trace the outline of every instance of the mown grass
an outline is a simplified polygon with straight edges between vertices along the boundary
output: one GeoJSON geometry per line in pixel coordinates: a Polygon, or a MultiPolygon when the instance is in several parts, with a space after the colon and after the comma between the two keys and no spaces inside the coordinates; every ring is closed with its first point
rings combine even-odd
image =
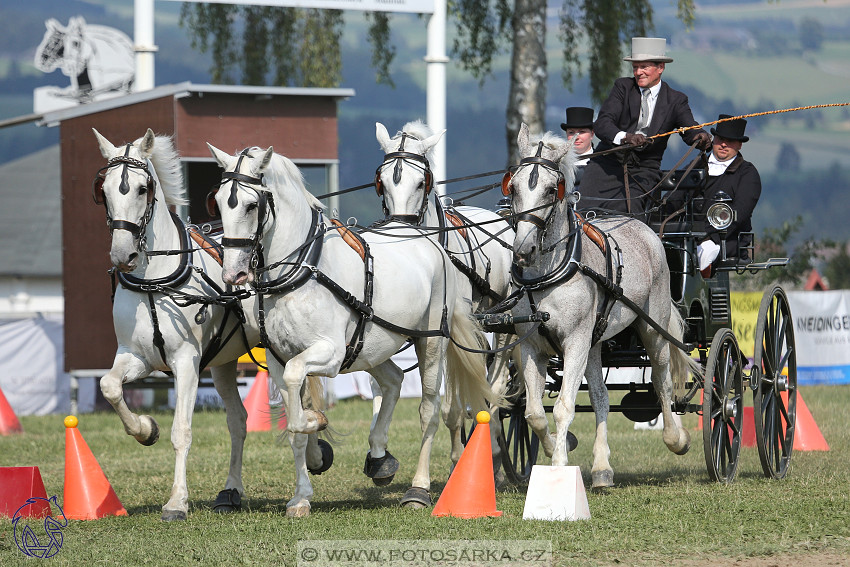
{"type": "MultiPolygon", "coordinates": [[[[850,438],[844,419],[850,399],[850,386],[804,387],[800,391],[832,449],[828,452],[795,452],[788,477],[780,482],[763,478],[756,449],[743,449],[737,482],[725,487],[709,481],[705,470],[701,433],[696,430],[696,415],[684,416],[693,438],[693,449],[682,458],[667,452],[658,431],[638,431],[620,414],[611,415],[611,461],[618,487],[604,494],[588,493],[592,520],[579,522],[522,521],[525,491],[511,487],[497,493],[497,505],[503,517],[469,520],[430,517],[430,510],[412,511],[396,507],[411,478],[419,443],[417,400],[401,400],[393,421],[390,450],[403,463],[394,483],[378,489],[362,473],[371,404],[360,400],[342,401],[327,413],[338,434],[333,469],[312,479],[315,491],[311,518],[292,519],[285,517],[285,504],[294,488],[290,445],[279,442],[275,433],[249,433],[245,457],[246,509],[240,514],[223,516],[212,513],[211,504],[226,478],[229,444],[222,411],[201,411],[194,416],[194,442],[189,460],[190,514],[188,522],[162,524],[159,511],[170,493],[174,458],[168,439],[171,413],[156,413],[164,438],[154,447],[142,447],[126,435],[112,411],[80,416],[81,431],[130,516],[71,523],[64,531],[64,547],[51,561],[60,565],[123,564],[127,565],[234,564],[295,565],[298,540],[509,539],[551,541],[557,565],[659,565],[707,555],[726,565],[741,557],[817,553],[850,554],[848,449],[850,438]]],[[[39,465],[48,495],[62,496],[64,467],[64,416],[21,417],[25,434],[0,437],[0,466],[39,465]]],[[[570,462],[581,467],[588,485],[593,417],[580,413],[573,428],[581,441],[570,462]]],[[[449,474],[448,435],[442,427],[433,451],[432,490],[436,500],[449,474]]],[[[16,547],[10,521],[0,519],[0,566],[22,564],[26,559],[16,547]]]]}

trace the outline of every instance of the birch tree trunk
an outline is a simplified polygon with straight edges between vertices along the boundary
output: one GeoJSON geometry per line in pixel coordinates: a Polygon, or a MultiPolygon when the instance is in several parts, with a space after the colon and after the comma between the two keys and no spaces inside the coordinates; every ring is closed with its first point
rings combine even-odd
{"type": "Polygon", "coordinates": [[[545,48],[547,0],[516,0],[512,21],[513,45],[509,95],[506,116],[506,130],[508,153],[508,166],[517,164],[519,160],[517,145],[517,136],[521,125],[524,121],[529,127],[531,133],[543,133],[545,126],[545,113],[546,87],[548,74],[545,48]]]}

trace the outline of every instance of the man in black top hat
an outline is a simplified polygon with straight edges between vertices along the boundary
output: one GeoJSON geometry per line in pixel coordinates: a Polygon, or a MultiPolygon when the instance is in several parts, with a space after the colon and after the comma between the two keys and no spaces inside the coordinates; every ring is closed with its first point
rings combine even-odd
{"type": "MultiPolygon", "coordinates": [[[[601,142],[595,149],[599,152],[622,146],[633,146],[634,148],[591,158],[585,169],[580,200],[578,206],[582,209],[594,208],[610,212],[640,214],[651,204],[648,194],[661,179],[661,161],[668,142],[668,136],[656,138],[647,143],[648,137],[696,125],[686,94],[673,89],[660,79],[666,64],[673,61],[666,53],[666,38],[632,38],[632,55],[624,59],[632,64],[633,76],[617,79],[594,124],[594,132],[601,142]]],[[[698,149],[709,150],[711,139],[708,133],[694,127],[679,134],[689,146],[698,141],[698,149]]]]}
{"type": "MultiPolygon", "coordinates": [[[[593,147],[592,143],[594,134],[593,129],[593,118],[594,112],[592,108],[582,107],[566,107],[566,122],[561,124],[561,128],[565,131],[567,140],[574,139],[573,146],[575,152],[580,156],[593,153],[593,147]]],[[[577,166],[574,186],[579,186],[583,175],[584,167],[587,163],[588,159],[580,159],[576,164],[577,166]]]]}
{"type": "MultiPolygon", "coordinates": [[[[709,129],[713,135],[712,150],[707,159],[708,179],[702,207],[697,213],[705,213],[721,191],[731,198],[730,206],[736,214],[736,218],[726,230],[725,240],[727,257],[737,257],[742,260],[749,260],[747,250],[740,247],[752,245],[748,237],[745,243],[739,233],[752,231],[751,217],[761,193],[761,183],[759,173],[753,164],[745,160],[740,152],[743,144],[750,139],[745,134],[747,120],[734,118],[727,114],[720,114],[716,128],[709,129]]],[[[706,270],[720,255],[721,234],[706,223],[707,238],[698,246],[698,258],[700,270],[706,270]]]]}

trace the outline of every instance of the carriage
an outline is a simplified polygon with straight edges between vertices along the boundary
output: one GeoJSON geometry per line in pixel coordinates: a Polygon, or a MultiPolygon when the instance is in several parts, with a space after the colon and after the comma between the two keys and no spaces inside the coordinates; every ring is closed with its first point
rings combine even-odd
{"type": "MultiPolygon", "coordinates": [[[[674,385],[673,410],[676,414],[695,413],[701,418],[706,466],[711,480],[730,483],[736,475],[744,422],[745,391],[749,388],[753,396],[755,436],[763,472],[769,478],[785,477],[791,457],[794,433],[796,397],[796,360],[793,327],[787,296],[779,285],[772,286],[762,297],[755,330],[753,363],[748,367],[732,328],[729,273],[747,274],[787,265],[788,258],[772,258],[763,262],[744,260],[754,258],[754,234],[741,234],[742,248],[735,254],[726,251],[724,243],[711,275],[705,278],[698,268],[696,248],[709,224],[721,230],[730,224],[734,213],[722,194],[702,215],[696,212],[705,187],[707,171],[699,169],[664,171],[659,195],[662,201],[674,191],[684,195],[685,209],[672,218],[657,211],[648,222],[663,240],[670,276],[670,294],[686,324],[683,340],[677,346],[697,358],[705,370],[704,377],[691,374],[690,381],[674,385]]],[[[506,476],[516,484],[527,483],[539,453],[540,441],[526,421],[526,398],[523,392],[513,397],[509,406],[501,409],[502,433],[498,440],[506,476]]],[[[635,422],[648,422],[660,417],[661,405],[652,384],[642,379],[625,383],[607,383],[607,389],[625,391],[619,404],[609,407],[635,422]]],[[[602,365],[606,368],[645,368],[650,366],[646,351],[631,327],[602,343],[602,365]]],[[[561,390],[562,362],[556,355],[548,363],[545,394],[553,397],[561,390]]],[[[497,207],[502,214],[510,215],[510,197],[504,197],[497,207]]],[[[594,411],[590,405],[576,405],[576,411],[587,412],[594,411]]],[[[509,391],[518,392],[513,371],[509,391]]],[[[584,382],[580,390],[589,389],[584,382]]]]}

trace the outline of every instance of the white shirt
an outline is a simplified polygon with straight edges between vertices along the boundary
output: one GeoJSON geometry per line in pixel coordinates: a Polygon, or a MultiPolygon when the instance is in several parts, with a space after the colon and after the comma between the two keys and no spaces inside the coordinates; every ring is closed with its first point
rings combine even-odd
{"type": "MultiPolygon", "coordinates": [[[[584,152],[580,154],[578,154],[578,158],[579,157],[586,155],[592,154],[594,151],[593,147],[591,146],[584,152]]],[[[587,164],[588,160],[586,157],[585,159],[581,159],[576,162],[576,166],[583,166],[587,164]]]]}
{"type": "MultiPolygon", "coordinates": [[[[649,89],[650,93],[648,99],[649,117],[647,124],[651,123],[661,86],[661,81],[649,89]]],[[[621,131],[614,137],[613,142],[618,145],[622,143],[622,141],[626,134],[626,131],[621,131]]],[[[643,92],[645,89],[641,88],[641,97],[643,96],[643,92]]]]}
{"type": "Polygon", "coordinates": [[[734,156],[724,161],[719,161],[712,151],[708,159],[708,176],[713,177],[723,175],[728,167],[734,160],[734,156]]]}

